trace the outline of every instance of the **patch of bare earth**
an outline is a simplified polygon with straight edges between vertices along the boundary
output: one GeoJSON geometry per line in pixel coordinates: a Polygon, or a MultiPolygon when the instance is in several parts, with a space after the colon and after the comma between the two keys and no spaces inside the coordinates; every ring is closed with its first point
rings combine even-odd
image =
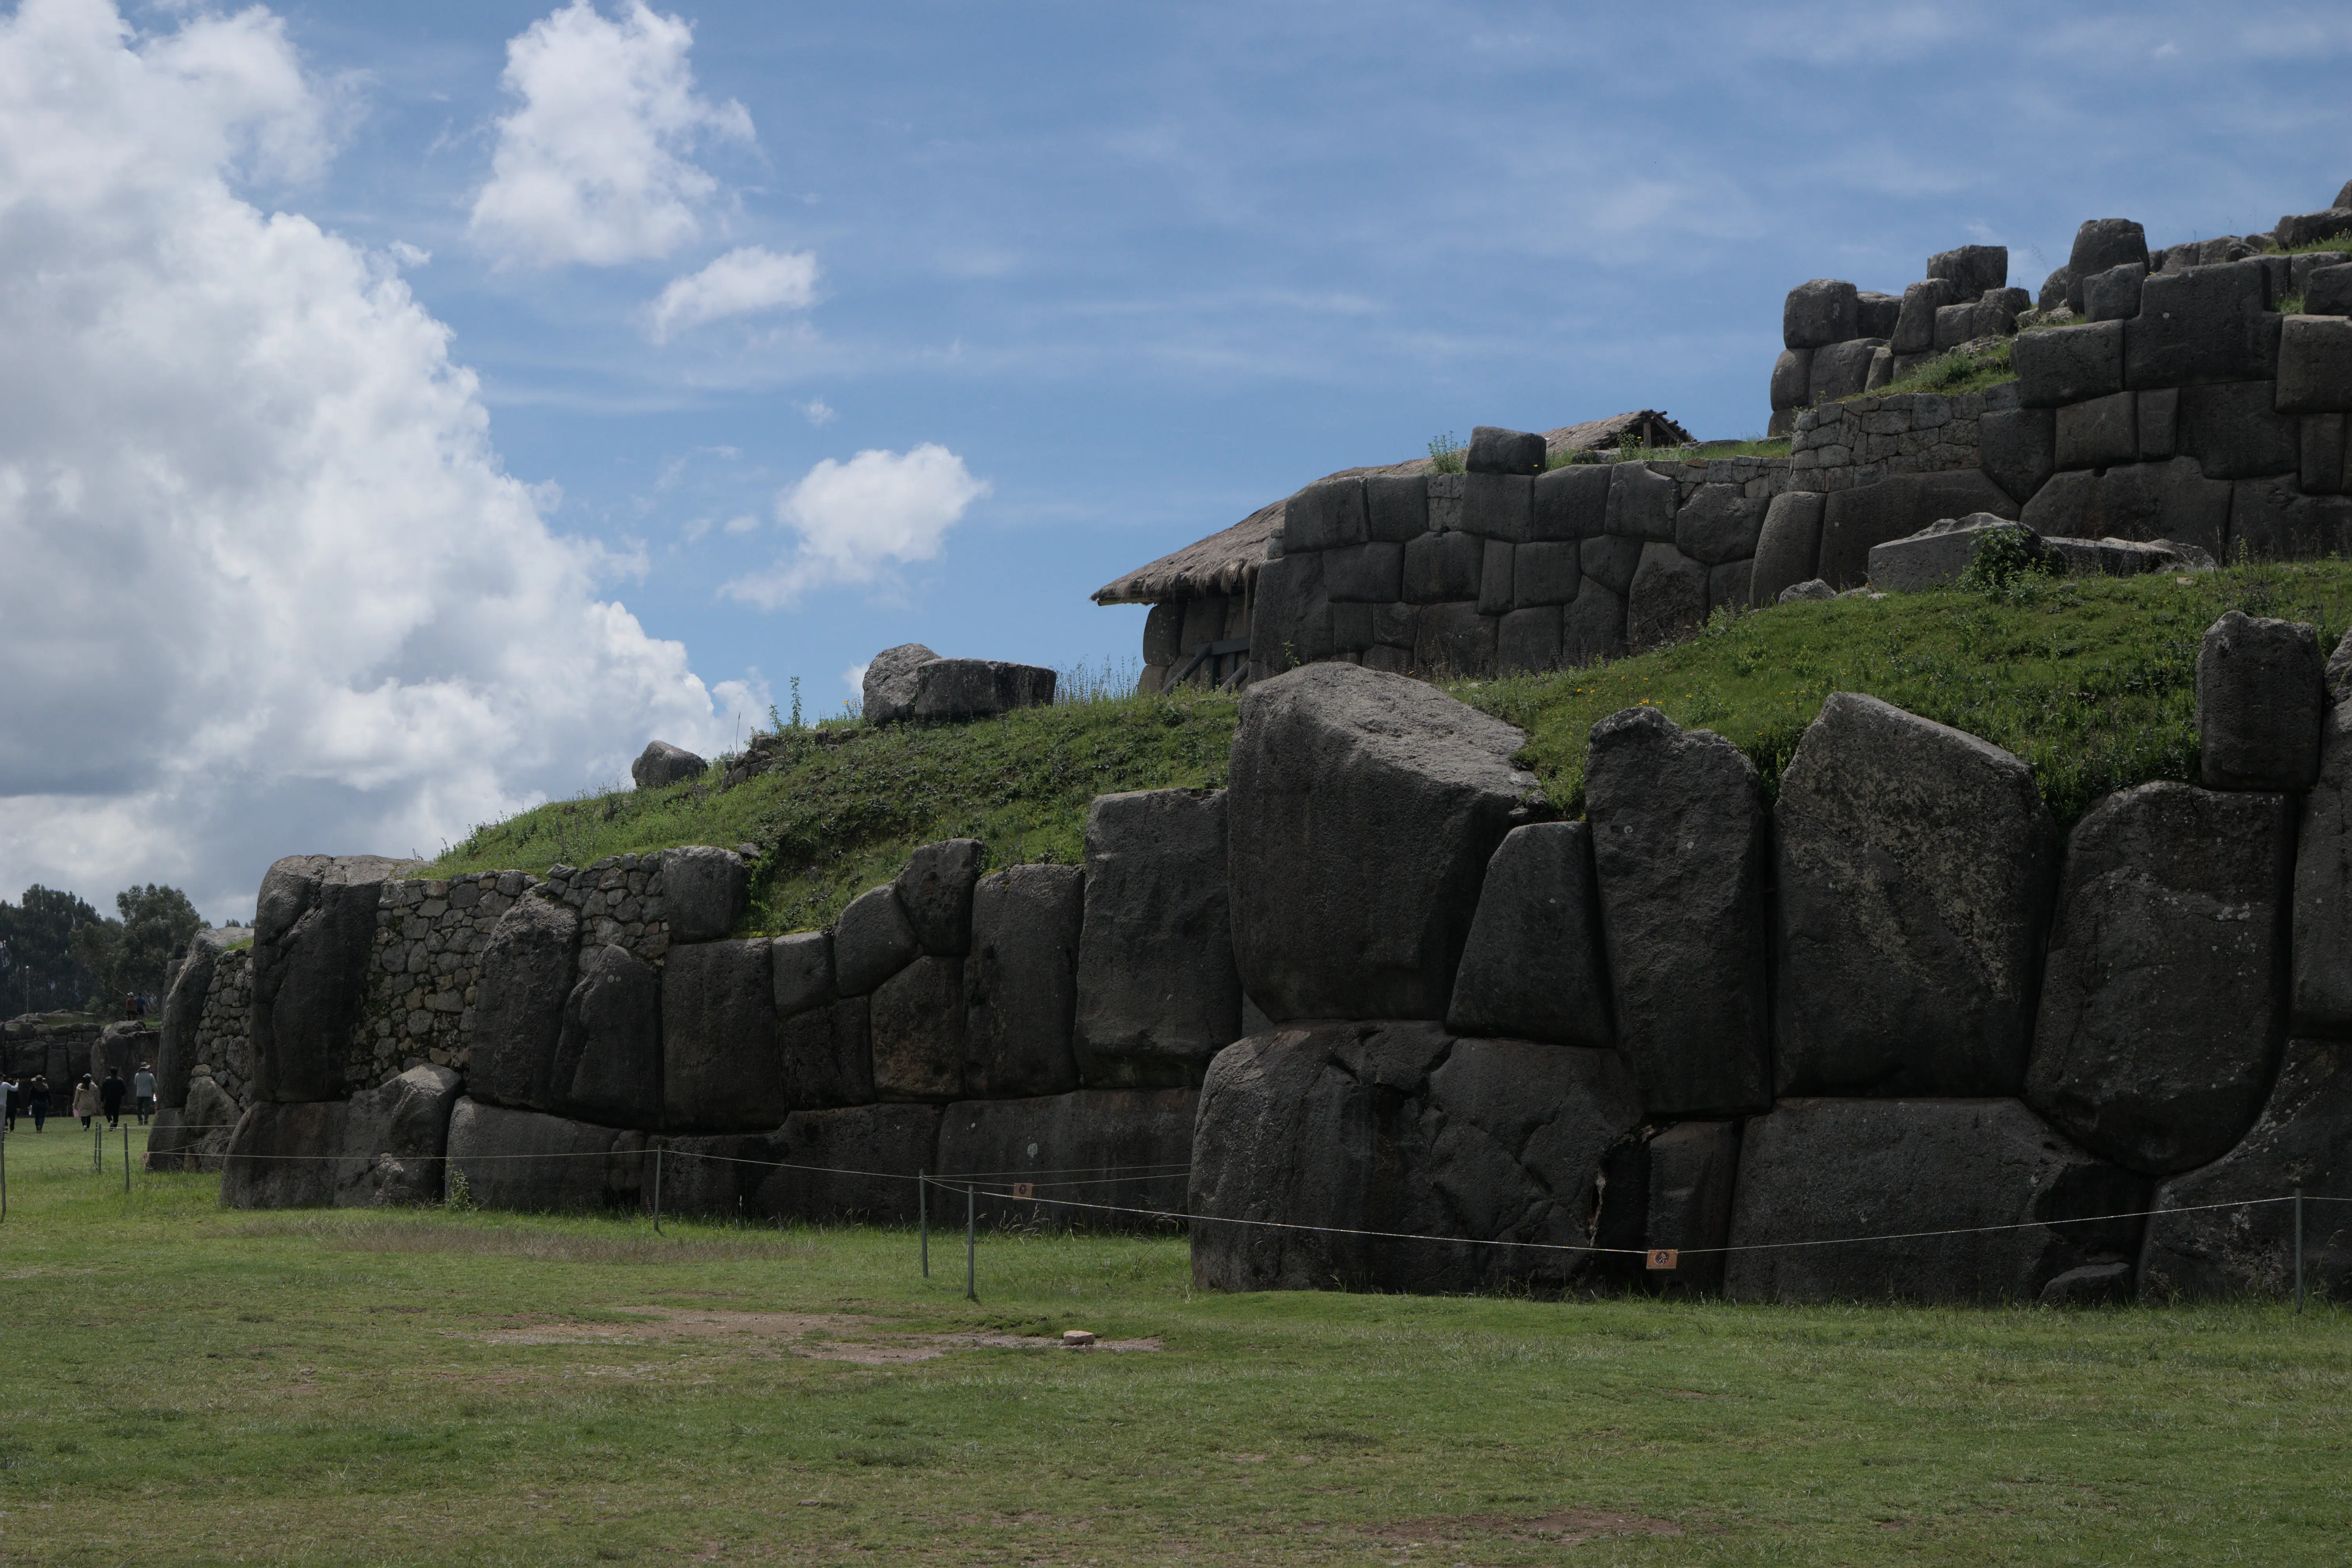
{"type": "Polygon", "coordinates": [[[1098,1340],[1087,1347],[1066,1347],[1061,1338],[981,1331],[908,1333],[883,1331],[871,1319],[847,1314],[814,1314],[726,1310],[647,1307],[614,1309],[630,1315],[626,1321],[541,1322],[461,1335],[488,1343],[522,1345],[572,1343],[628,1344],[686,1341],[750,1342],[808,1358],[867,1364],[887,1364],[928,1361],[955,1351],[980,1348],[1079,1350],[1079,1353],[1161,1351],[1165,1344],[1157,1337],[1120,1341],[1098,1340]]]}
{"type": "Polygon", "coordinates": [[[1367,1532],[1377,1540],[1398,1544],[1454,1546],[1481,1538],[1506,1537],[1570,1545],[1600,1539],[1638,1536],[1679,1537],[1683,1529],[1671,1521],[1607,1510],[1574,1509],[1528,1518],[1489,1513],[1421,1519],[1372,1527],[1367,1532]]]}

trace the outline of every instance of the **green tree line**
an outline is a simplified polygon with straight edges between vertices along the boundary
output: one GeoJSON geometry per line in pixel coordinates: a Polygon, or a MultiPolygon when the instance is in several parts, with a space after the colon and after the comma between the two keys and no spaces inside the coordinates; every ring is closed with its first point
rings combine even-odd
{"type": "Polygon", "coordinates": [[[185,894],[173,887],[150,884],[125,889],[116,896],[118,918],[108,918],[75,894],[34,884],[16,904],[0,900],[0,1016],[65,1010],[87,1010],[113,1016],[128,994],[159,999],[165,988],[172,959],[205,923],[185,894]]]}

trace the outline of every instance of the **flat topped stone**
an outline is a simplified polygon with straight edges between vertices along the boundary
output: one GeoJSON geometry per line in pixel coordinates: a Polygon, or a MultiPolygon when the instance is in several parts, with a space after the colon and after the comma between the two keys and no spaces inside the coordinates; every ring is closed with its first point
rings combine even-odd
{"type": "Polygon", "coordinates": [[[2022,524],[1981,510],[1963,517],[1939,520],[1913,534],[1871,547],[1868,558],[1868,579],[1872,587],[1891,592],[1917,592],[1958,581],[1973,562],[1979,549],[1991,538],[2006,535],[2018,541],[2026,555],[2038,561],[2043,553],[2040,537],[2022,524]]]}
{"type": "Polygon", "coordinates": [[[1232,749],[1229,831],[1233,933],[1244,988],[1269,1017],[1443,1017],[1488,860],[1505,835],[1541,796],[1536,779],[1512,763],[1525,734],[1416,680],[1344,664],[1316,664],[1249,687],[1232,749]]]}

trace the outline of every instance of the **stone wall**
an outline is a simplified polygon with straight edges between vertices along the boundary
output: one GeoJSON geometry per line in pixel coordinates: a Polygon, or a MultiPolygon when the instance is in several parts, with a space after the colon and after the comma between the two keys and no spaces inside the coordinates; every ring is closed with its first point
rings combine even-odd
{"type": "Polygon", "coordinates": [[[1537,474],[1473,470],[1460,475],[1352,478],[1319,482],[1290,498],[1276,556],[1259,570],[1251,613],[1249,679],[1328,659],[1427,677],[1553,669],[1663,645],[1692,635],[1715,608],[1750,603],[1750,566],[1769,501],[1791,482],[1788,459],[1739,458],[1710,460],[1572,465],[1537,474]]]}
{"type": "Polygon", "coordinates": [[[1981,466],[1979,424],[1982,415],[2017,407],[2016,385],[2004,383],[1983,392],[1951,396],[1926,394],[1866,396],[1800,411],[1794,419],[1787,488],[1825,493],[1864,487],[1890,475],[1969,469],[1981,466]]]}
{"type": "MultiPolygon", "coordinates": [[[[1705,1289],[1748,1300],[1909,1299],[2063,1301],[2284,1289],[2295,1190],[2352,1201],[2352,701],[2334,710],[2312,628],[2231,615],[2209,631],[2199,668],[2201,784],[2153,783],[2108,796],[2063,837],[2021,762],[1990,744],[1853,693],[1832,695],[1803,738],[1769,808],[1754,770],[1730,742],[1633,709],[1594,728],[1584,822],[1550,822],[1512,761],[1520,735],[1418,683],[1328,662],[1254,685],[1244,697],[1230,797],[1235,960],[1263,1026],[1213,1059],[1198,1107],[1190,1195],[1195,1282],[1218,1289],[1705,1289]],[[1682,1254],[1671,1273],[1637,1266],[1652,1247],[1682,1254]]],[[[2309,1279],[2326,1292],[2352,1291],[2352,1220],[2332,1202],[2305,1210],[2309,1279]]]]}
{"type": "Polygon", "coordinates": [[[251,994],[251,949],[244,946],[221,952],[207,988],[188,1062],[208,1065],[215,1083],[241,1109],[254,1098],[249,1044],[251,994]]]}

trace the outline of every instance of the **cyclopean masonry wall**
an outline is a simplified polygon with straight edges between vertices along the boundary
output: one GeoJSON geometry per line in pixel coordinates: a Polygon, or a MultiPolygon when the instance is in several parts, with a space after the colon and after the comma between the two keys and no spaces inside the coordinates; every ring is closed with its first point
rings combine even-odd
{"type": "MultiPolygon", "coordinates": [[[[515,872],[426,882],[314,856],[280,863],[265,884],[260,935],[288,971],[343,972],[324,944],[350,938],[300,913],[335,887],[378,876],[368,973],[353,987],[282,985],[271,1024],[277,1049],[333,1058],[278,1061],[276,1079],[304,1089],[265,1096],[244,1112],[225,1167],[224,1201],[247,1207],[432,1200],[457,1173],[472,1202],[529,1209],[647,1203],[659,1165],[665,1209],[791,1218],[912,1218],[917,1171],[1034,1173],[1039,1194],[1157,1209],[1181,1208],[1196,1088],[1209,1058],[1241,1032],[1241,996],[1225,928],[1223,794],[1169,791],[1103,797],[1091,816],[1086,868],[1023,865],[986,875],[976,840],[921,848],[896,881],[856,899],[833,929],[772,939],[730,937],[745,908],[749,866],[734,852],[700,847],[554,871],[543,885],[515,872]]],[[[983,1205],[997,1221],[1147,1224],[999,1197],[983,1205]]]]}
{"type": "MultiPolygon", "coordinates": [[[[1595,727],[1585,823],[1555,823],[1511,758],[1523,736],[1415,681],[1332,663],[1257,683],[1244,697],[1229,796],[1235,954],[1251,1002],[1271,1023],[1213,1058],[1200,1098],[1190,1194],[1195,1282],[1216,1289],[1698,1288],[1751,1300],[2069,1300],[2284,1289],[2290,1272],[2292,1191],[2352,1201],[2352,966],[2340,959],[2352,883],[2352,704],[2326,692],[2312,628],[2230,616],[2209,632],[2199,671],[2202,783],[2149,784],[2108,796],[2063,838],[2021,761],[1981,741],[1856,694],[1832,695],[1805,735],[1768,811],[1755,771],[1729,742],[1637,709],[1595,727]],[[1648,1275],[1630,1253],[1680,1248],[1676,1270],[1648,1275]],[[2182,978],[2150,993],[2151,970],[2182,978]]],[[[2326,1291],[2352,1290],[2352,1213],[2333,1201],[2305,1211],[2309,1278],[2326,1291]]]]}

